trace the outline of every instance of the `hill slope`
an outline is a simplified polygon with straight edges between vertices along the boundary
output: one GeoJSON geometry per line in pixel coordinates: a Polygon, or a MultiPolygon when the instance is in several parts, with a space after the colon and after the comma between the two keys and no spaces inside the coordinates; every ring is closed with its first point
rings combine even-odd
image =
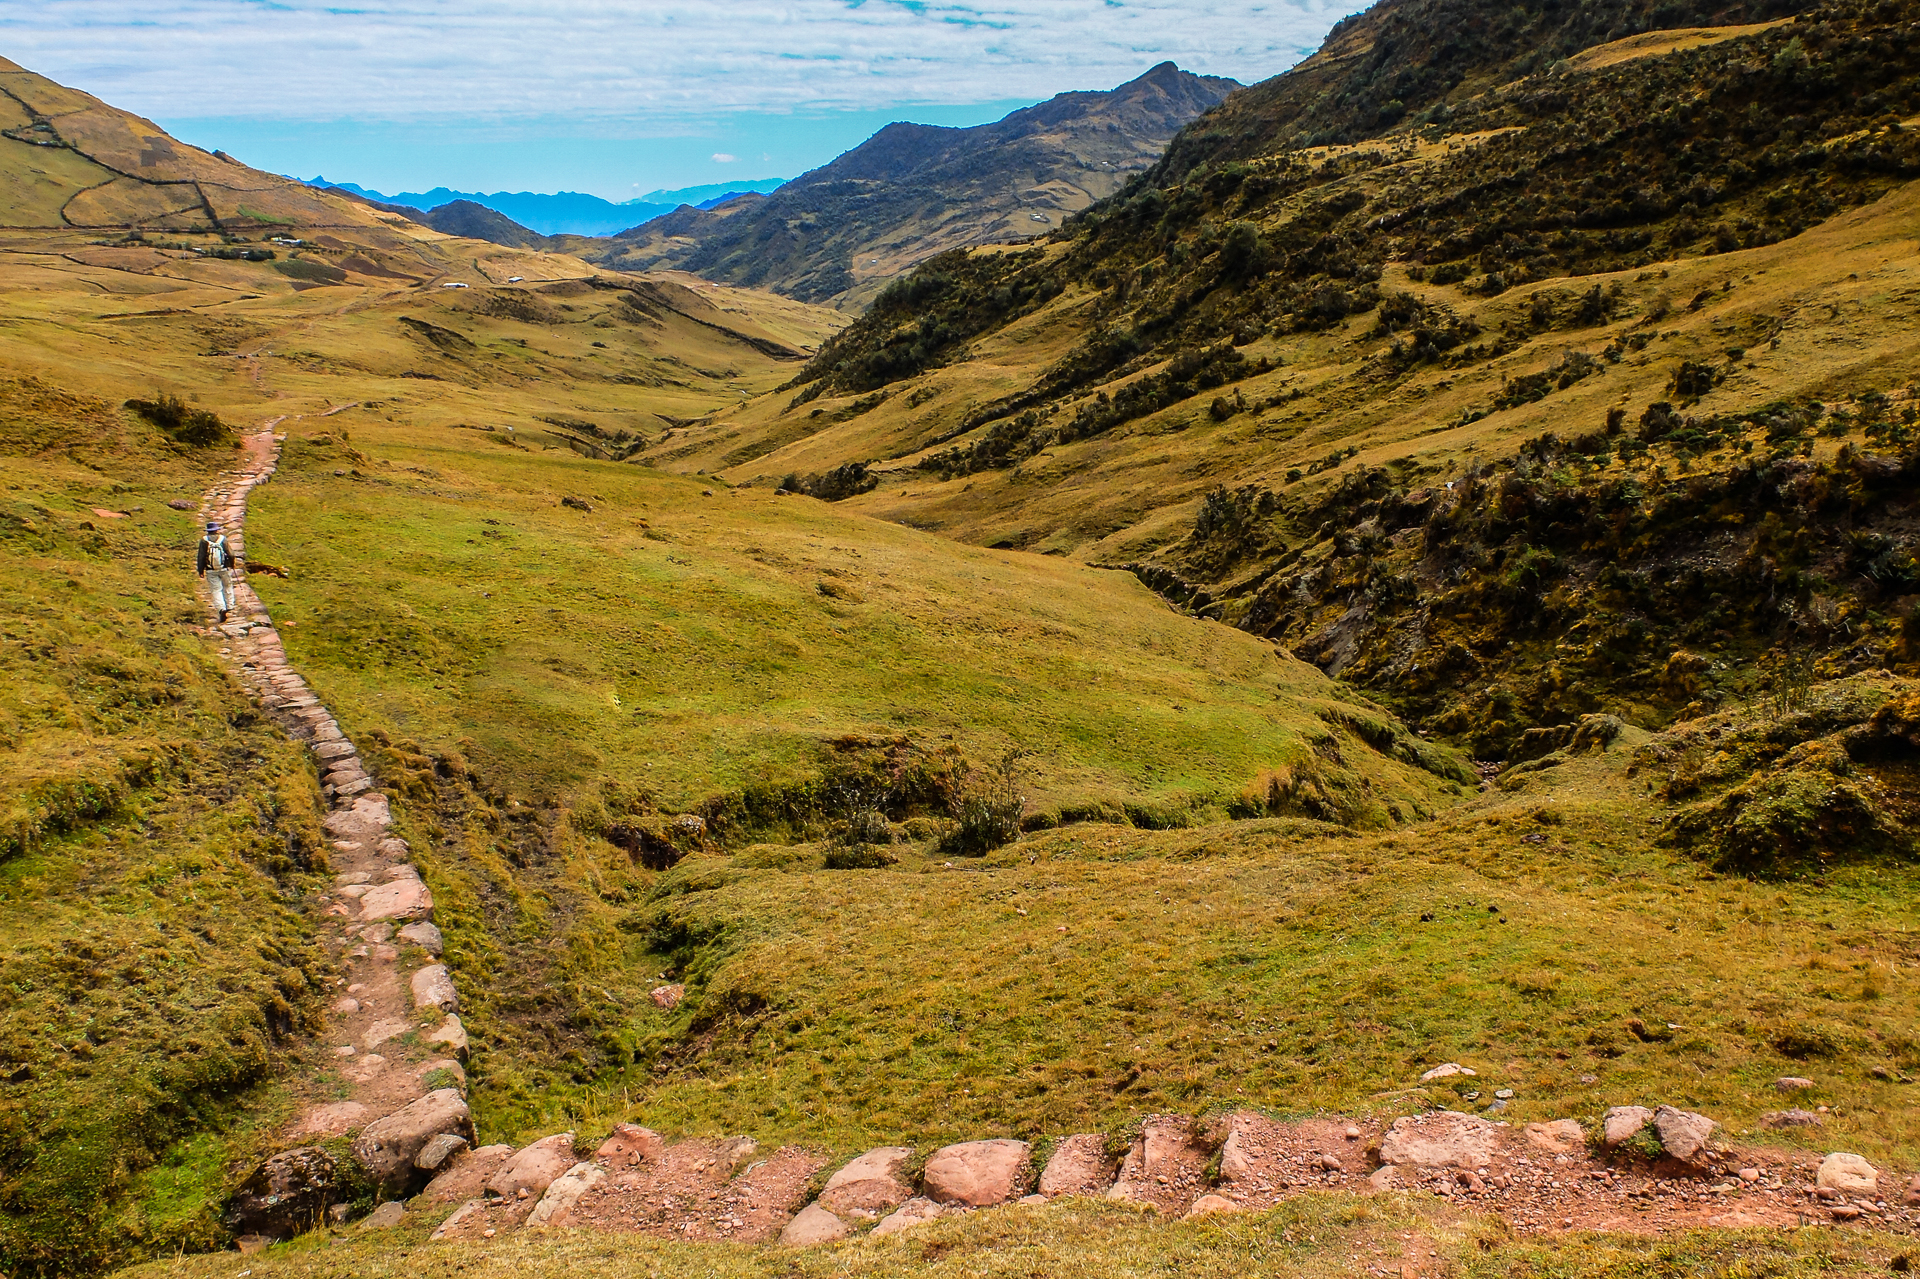
{"type": "MultiPolygon", "coordinates": [[[[1908,553],[1899,493],[1905,458],[1913,318],[1905,301],[1920,152],[1897,120],[1918,111],[1905,8],[1831,7],[1787,25],[1747,24],[1653,42],[1629,36],[1521,79],[1494,84],[1354,143],[1286,151],[1284,141],[1370,79],[1336,80],[1234,143],[1250,160],[1165,167],[1039,247],[943,257],[891,289],[783,394],[731,411],[651,455],[816,489],[829,474],[859,508],[963,537],[1132,567],[1179,603],[1277,638],[1493,759],[1513,756],[1525,735],[1606,708],[1652,723],[1684,710],[1721,679],[1728,697],[1837,648],[1843,670],[1910,652],[1898,628],[1912,601],[1899,575],[1848,566],[1908,553]],[[1715,502],[1758,504],[1745,534],[1712,540],[1686,510],[1715,502]],[[1823,508],[1792,478],[1808,467],[1855,498],[1823,508]],[[1824,529],[1795,552],[1775,541],[1778,527],[1824,529]],[[1774,608],[1782,588],[1826,621],[1774,608]],[[1703,591],[1717,606],[1705,617],[1683,603],[1703,591]],[[1697,660],[1713,679],[1677,674],[1697,660]]],[[[1220,108],[1299,95],[1288,76],[1220,108]]],[[[1329,41],[1334,52],[1397,11],[1385,6],[1329,41]]],[[[1173,148],[1196,148],[1216,125],[1211,116],[1173,148]]],[[[1509,65],[1495,41],[1481,83],[1509,65]]]]}
{"type": "Polygon", "coordinates": [[[1238,86],[1231,80],[1191,75],[1167,63],[1110,92],[1067,93],[988,125],[964,129],[897,123],[825,166],[791,181],[762,200],[706,213],[687,209],[617,236],[614,245],[577,249],[595,262],[634,270],[669,265],[728,283],[770,288],[807,301],[863,305],[889,279],[934,254],[957,247],[1032,237],[1118,189],[1128,178],[1155,162],[1172,134],[1238,86]]]}

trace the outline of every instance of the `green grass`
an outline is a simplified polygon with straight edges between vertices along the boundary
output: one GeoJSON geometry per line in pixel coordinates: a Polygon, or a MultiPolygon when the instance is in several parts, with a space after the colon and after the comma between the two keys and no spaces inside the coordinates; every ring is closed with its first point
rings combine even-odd
{"type": "Polygon", "coordinates": [[[164,507],[181,487],[195,492],[228,456],[179,455],[133,416],[43,386],[4,382],[0,394],[9,429],[0,459],[0,803],[7,804],[8,840],[0,860],[0,1242],[0,1269],[12,1274],[69,1273],[218,1237],[211,1220],[230,1149],[253,1140],[246,1105],[264,1106],[281,1053],[318,1025],[314,994],[326,962],[296,910],[310,868],[325,867],[316,782],[304,754],[266,724],[220,668],[213,646],[183,629],[199,611],[189,592],[193,517],[164,507]],[[147,1172],[171,1148],[184,1152],[174,1172],[147,1172]],[[110,520],[93,508],[133,512],[110,520]]]}

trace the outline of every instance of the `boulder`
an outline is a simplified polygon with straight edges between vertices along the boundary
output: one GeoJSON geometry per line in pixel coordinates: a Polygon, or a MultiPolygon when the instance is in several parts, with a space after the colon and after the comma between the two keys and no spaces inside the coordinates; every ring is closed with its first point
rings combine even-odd
{"type": "Polygon", "coordinates": [[[1482,1118],[1457,1112],[1443,1111],[1428,1115],[1403,1117],[1394,1121],[1381,1141],[1380,1158],[1383,1163],[1402,1166],[1473,1169],[1487,1165],[1493,1157],[1498,1130],[1494,1124],[1482,1118]]]}
{"type": "Polygon", "coordinates": [[[923,1197],[916,1197],[908,1200],[878,1223],[870,1233],[870,1237],[882,1237],[921,1223],[965,1211],[957,1206],[942,1205],[923,1197]]]}
{"type": "Polygon", "coordinates": [[[1185,1215],[1190,1219],[1212,1215],[1237,1213],[1243,1210],[1243,1206],[1232,1200],[1218,1194],[1207,1194],[1196,1200],[1185,1215]]]}
{"type": "Polygon", "coordinates": [[[1398,1171],[1393,1165],[1387,1164],[1375,1170],[1366,1180],[1369,1193],[1384,1192],[1395,1188],[1400,1182],[1398,1171]]]}
{"type": "Polygon", "coordinates": [[[457,1012],[458,996],[448,968],[441,963],[424,967],[415,972],[410,983],[415,1009],[435,1008],[448,1013],[457,1012]]]}
{"type": "Polygon", "coordinates": [[[678,1006],[685,997],[685,984],[671,984],[654,988],[650,993],[651,1000],[658,1008],[670,1010],[678,1006]]]}
{"type": "Polygon", "coordinates": [[[413,1160],[414,1166],[426,1172],[436,1173],[452,1158],[469,1147],[469,1143],[465,1137],[454,1133],[442,1133],[430,1139],[413,1160]]]}
{"type": "Polygon", "coordinates": [[[798,1247],[813,1246],[837,1241],[851,1234],[851,1228],[837,1216],[815,1203],[804,1208],[788,1223],[779,1236],[781,1245],[798,1247]]]}
{"type": "Polygon", "coordinates": [[[1812,1089],[1816,1086],[1813,1080],[1802,1077],[1789,1077],[1777,1078],[1773,1083],[1773,1087],[1781,1091],[1796,1091],[1812,1089]]]}
{"type": "Polygon", "coordinates": [[[591,1161],[579,1161],[551,1183],[524,1224],[531,1228],[556,1227],[568,1224],[575,1206],[583,1195],[606,1178],[606,1171],[591,1161]]]}
{"type": "Polygon", "coordinates": [[[1577,1120],[1564,1119],[1556,1121],[1526,1124],[1524,1130],[1525,1136],[1530,1144],[1548,1153],[1557,1154],[1573,1153],[1583,1148],[1585,1143],[1585,1134],[1577,1120]]]}
{"type": "Polygon", "coordinates": [[[1449,1062],[1435,1067],[1427,1071],[1420,1076],[1419,1082],[1423,1084],[1435,1082],[1454,1077],[1477,1077],[1477,1071],[1456,1063],[1449,1062]]]}
{"type": "Polygon", "coordinates": [[[487,1184],[487,1188],[500,1196],[510,1198],[525,1190],[530,1195],[540,1195],[579,1161],[573,1143],[573,1133],[567,1132],[542,1138],[516,1153],[487,1184]]]}
{"type": "Polygon", "coordinates": [[[1093,1196],[1102,1194],[1113,1185],[1119,1162],[1107,1154],[1105,1137],[1100,1134],[1079,1134],[1064,1139],[1055,1148],[1040,1176],[1038,1190],[1041,1195],[1051,1197],[1075,1194],[1093,1196]]]}
{"type": "Polygon", "coordinates": [[[1611,1148],[1624,1143],[1639,1133],[1654,1117],[1653,1111],[1641,1106],[1621,1106],[1608,1109],[1603,1120],[1603,1144],[1611,1148]]]}
{"type": "Polygon", "coordinates": [[[1672,1156],[1686,1162],[1696,1162],[1705,1150],[1718,1125],[1715,1121],[1703,1115],[1663,1105],[1655,1111],[1653,1123],[1663,1149],[1672,1156]]]}
{"type": "Polygon", "coordinates": [[[418,921],[401,928],[398,935],[400,940],[419,947],[436,957],[442,955],[444,948],[444,941],[441,931],[432,922],[418,921]]]}
{"type": "Polygon", "coordinates": [[[1822,1117],[1814,1112],[1796,1108],[1783,1111],[1763,1114],[1759,1122],[1762,1128],[1776,1129],[1823,1126],[1822,1117]]]}
{"type": "Polygon", "coordinates": [[[365,1126],[351,1147],[355,1158],[374,1180],[395,1193],[410,1186],[420,1174],[412,1162],[434,1137],[451,1132],[472,1141],[473,1129],[468,1105],[457,1089],[440,1089],[427,1094],[400,1110],[365,1126]]]}
{"type": "Polygon", "coordinates": [[[1010,1139],[988,1139],[950,1145],[935,1152],[925,1166],[922,1181],[924,1195],[937,1202],[977,1207],[1001,1204],[1014,1197],[1032,1149],[1027,1142],[1010,1139]]]}
{"type": "Polygon", "coordinates": [[[593,1159],[610,1167],[632,1166],[645,1162],[658,1162],[665,1149],[665,1142],[658,1133],[640,1126],[622,1123],[615,1126],[611,1134],[595,1151],[593,1159]]]}
{"type": "Polygon", "coordinates": [[[256,1235],[273,1239],[287,1239],[324,1223],[330,1207],[349,1198],[334,1157],[318,1147],[303,1147],[274,1155],[238,1187],[222,1219],[227,1230],[234,1235],[256,1235]]]}
{"type": "Polygon", "coordinates": [[[363,921],[423,919],[431,915],[434,905],[430,890],[419,880],[399,880],[382,884],[367,891],[360,899],[360,917],[363,921]]]}
{"type": "Polygon", "coordinates": [[[832,1175],[817,1200],[825,1210],[840,1215],[873,1215],[901,1204],[912,1196],[913,1192],[900,1173],[914,1152],[910,1147],[881,1147],[862,1154],[832,1175]]]}
{"type": "Polygon", "coordinates": [[[1836,1191],[1845,1197],[1872,1199],[1878,1196],[1878,1171],[1864,1159],[1854,1154],[1835,1152],[1828,1155],[1820,1164],[1816,1177],[1816,1189],[1823,1191],[1836,1191]]]}

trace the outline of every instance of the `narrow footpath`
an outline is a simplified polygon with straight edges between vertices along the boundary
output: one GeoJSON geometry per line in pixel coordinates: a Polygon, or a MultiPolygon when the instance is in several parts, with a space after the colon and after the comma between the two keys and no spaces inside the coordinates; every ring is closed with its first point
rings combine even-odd
{"type": "MultiPolygon", "coordinates": [[[[274,475],[285,435],[273,431],[285,418],[274,418],[245,440],[242,465],[207,493],[201,516],[224,529],[235,552],[234,609],[227,623],[210,625],[207,632],[227,641],[219,651],[272,717],[295,739],[307,743],[320,770],[333,885],[314,903],[323,913],[323,935],[340,973],[321,1043],[333,1047],[290,1084],[306,1102],[281,1135],[289,1144],[359,1133],[355,1158],[397,1196],[467,1147],[474,1137],[465,1097],[466,1037],[450,972],[440,960],[443,938],[433,922],[433,897],[409,859],[409,845],[392,835],[390,810],[354,744],[288,660],[271,617],[245,577],[245,525],[249,494],[274,475]],[[426,1130],[428,1139],[416,1143],[406,1134],[426,1130]]],[[[309,1145],[274,1156],[253,1176],[227,1216],[229,1228],[250,1245],[346,1217],[336,1192],[349,1177],[325,1152],[309,1145]]]]}

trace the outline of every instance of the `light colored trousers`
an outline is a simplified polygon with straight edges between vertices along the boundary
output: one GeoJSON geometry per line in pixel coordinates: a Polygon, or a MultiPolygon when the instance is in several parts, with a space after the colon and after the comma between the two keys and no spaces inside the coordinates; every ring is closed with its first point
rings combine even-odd
{"type": "Polygon", "coordinates": [[[216,609],[222,612],[230,612],[235,608],[231,569],[209,569],[206,575],[206,580],[216,609]]]}

